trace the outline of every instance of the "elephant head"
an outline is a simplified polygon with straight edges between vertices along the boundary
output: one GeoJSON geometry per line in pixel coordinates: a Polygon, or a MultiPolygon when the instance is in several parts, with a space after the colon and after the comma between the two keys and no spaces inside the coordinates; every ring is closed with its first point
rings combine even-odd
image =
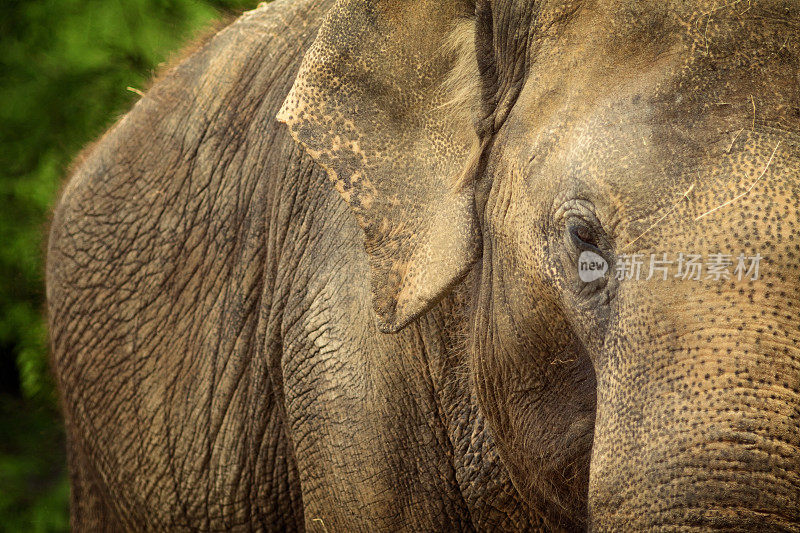
{"type": "Polygon", "coordinates": [[[384,332],[395,332],[431,307],[470,271],[474,282],[470,327],[470,367],[473,386],[515,485],[536,514],[553,527],[611,529],[657,527],[800,528],[800,81],[800,3],[791,1],[674,2],[485,0],[437,1],[340,0],[329,14],[278,117],[326,171],[364,229],[377,321],[384,332]],[[590,262],[597,272],[587,277],[582,270],[590,262]]]}

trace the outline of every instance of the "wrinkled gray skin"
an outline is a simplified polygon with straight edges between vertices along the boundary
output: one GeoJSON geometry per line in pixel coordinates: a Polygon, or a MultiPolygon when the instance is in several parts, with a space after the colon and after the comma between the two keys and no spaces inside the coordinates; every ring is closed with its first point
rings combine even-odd
{"type": "Polygon", "coordinates": [[[271,530],[350,531],[727,529],[800,531],[800,58],[800,3],[793,1],[686,2],[558,1],[278,1],[244,15],[161,79],[84,157],[71,178],[55,213],[48,252],[47,287],[53,356],[67,426],[74,528],[78,530],[271,530]],[[576,261],[583,250],[594,250],[615,267],[622,254],[741,253],[764,256],[758,281],[668,279],[579,281],[576,261]]]}

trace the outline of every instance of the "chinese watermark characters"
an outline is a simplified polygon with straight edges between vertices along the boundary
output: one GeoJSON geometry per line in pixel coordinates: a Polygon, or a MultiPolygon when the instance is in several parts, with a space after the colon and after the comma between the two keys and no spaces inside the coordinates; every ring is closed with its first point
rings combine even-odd
{"type": "Polygon", "coordinates": [[[686,253],[681,252],[676,255],[666,253],[654,254],[625,254],[618,256],[614,269],[615,277],[618,281],[629,280],[644,280],[659,279],[665,281],[670,278],[699,281],[704,280],[723,281],[727,280],[754,281],[759,279],[762,257],[758,252],[753,256],[748,256],[743,253],[737,255],[720,253],[712,253],[707,255],[686,253]]]}

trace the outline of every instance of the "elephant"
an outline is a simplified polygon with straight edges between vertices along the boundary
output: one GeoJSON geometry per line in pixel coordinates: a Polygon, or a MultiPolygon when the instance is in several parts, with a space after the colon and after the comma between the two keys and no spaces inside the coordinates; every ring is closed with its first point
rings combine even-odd
{"type": "Polygon", "coordinates": [[[612,531],[661,530],[800,531],[800,10],[798,0],[666,1],[642,0],[277,0],[245,13],[160,76],[129,112],[78,158],[53,215],[47,251],[46,284],[52,366],[64,414],[71,485],[71,519],[74,530],[459,531],[612,531]]]}

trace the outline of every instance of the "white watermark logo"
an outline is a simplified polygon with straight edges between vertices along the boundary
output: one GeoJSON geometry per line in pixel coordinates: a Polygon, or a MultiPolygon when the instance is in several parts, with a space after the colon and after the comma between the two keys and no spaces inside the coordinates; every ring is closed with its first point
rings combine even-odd
{"type": "MultiPolygon", "coordinates": [[[[748,256],[743,253],[737,255],[720,253],[704,255],[680,252],[677,256],[666,253],[643,255],[645,254],[623,254],[618,256],[614,268],[614,277],[618,280],[643,280],[660,279],[664,281],[670,278],[698,281],[704,280],[723,281],[727,280],[754,281],[759,279],[761,262],[764,258],[758,252],[753,256],[748,256]]],[[[578,264],[579,278],[587,283],[603,278],[610,267],[603,257],[590,251],[585,251],[580,254],[578,264]]]]}
{"type": "Polygon", "coordinates": [[[609,267],[607,261],[601,256],[591,251],[583,251],[580,256],[578,264],[579,270],[579,276],[582,281],[588,283],[604,277],[609,267]]]}

